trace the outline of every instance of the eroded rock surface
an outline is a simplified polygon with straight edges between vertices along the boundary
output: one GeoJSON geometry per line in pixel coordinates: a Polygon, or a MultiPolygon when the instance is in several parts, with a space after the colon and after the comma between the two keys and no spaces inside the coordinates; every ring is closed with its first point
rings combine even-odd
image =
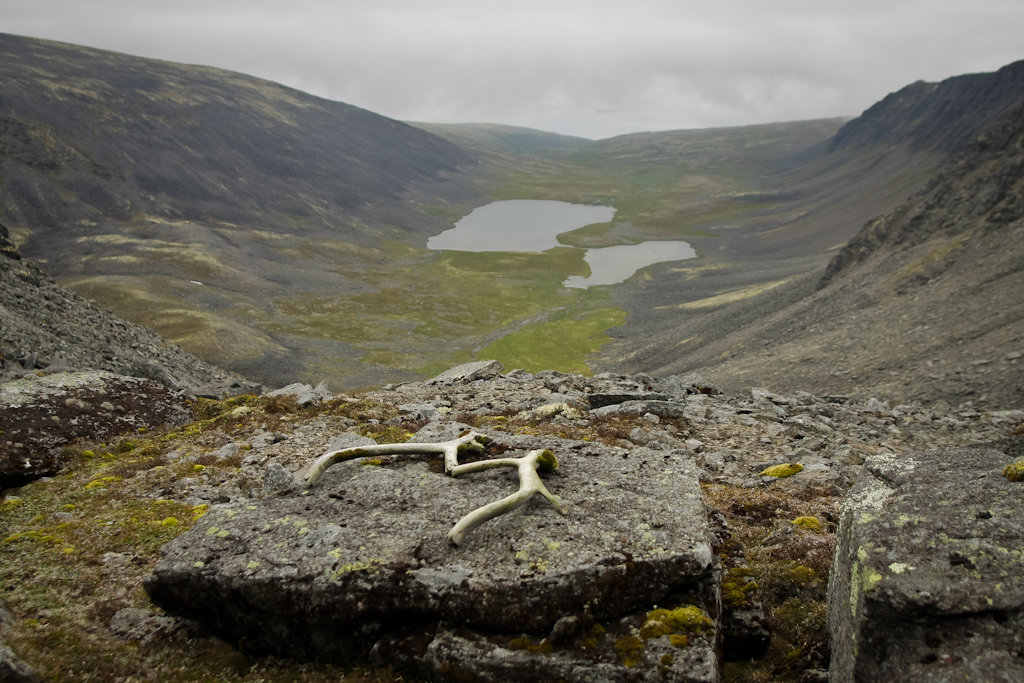
{"type": "MultiPolygon", "coordinates": [[[[708,680],[716,680],[717,569],[694,463],[687,453],[618,448],[580,441],[498,434],[492,451],[512,458],[536,447],[555,450],[561,465],[546,484],[560,500],[562,513],[541,497],[474,530],[459,548],[448,543],[446,533],[465,513],[517,490],[516,470],[490,470],[453,479],[441,472],[440,456],[390,456],[336,464],[309,490],[253,503],[243,501],[214,507],[195,527],[165,548],[164,558],[145,585],[153,600],[169,611],[195,618],[256,650],[303,658],[343,661],[365,657],[374,646],[386,653],[412,631],[427,665],[471,655],[480,669],[514,674],[501,663],[515,638],[533,638],[538,643],[561,628],[565,642],[558,655],[571,667],[602,663],[615,670],[627,670],[616,641],[630,634],[630,624],[615,625],[634,614],[637,629],[655,606],[693,606],[712,620],[682,646],[669,646],[669,632],[657,636],[677,655],[654,664],[669,671],[691,659],[707,662],[708,680]],[[595,625],[601,625],[602,638],[586,646],[595,625]],[[455,636],[452,629],[472,629],[479,637],[455,636]]],[[[521,646],[516,657],[544,670],[549,653],[521,646]]],[[[637,647],[630,669],[656,648],[637,647]]],[[[445,434],[435,426],[426,430],[438,441],[445,434]]]]}
{"type": "Polygon", "coordinates": [[[829,589],[829,618],[833,647],[831,674],[834,681],[887,680],[951,681],[958,680],[1015,681],[1024,680],[1024,485],[1002,475],[1005,467],[1014,459],[1009,448],[950,448],[917,453],[871,457],[865,464],[869,474],[852,491],[843,509],[838,534],[838,546],[829,589]]]}

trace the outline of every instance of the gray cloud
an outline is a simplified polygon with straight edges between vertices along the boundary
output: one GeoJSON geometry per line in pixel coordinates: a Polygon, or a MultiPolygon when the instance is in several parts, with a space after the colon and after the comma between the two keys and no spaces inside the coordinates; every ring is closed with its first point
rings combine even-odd
{"type": "Polygon", "coordinates": [[[939,80],[956,74],[992,70],[1023,57],[1024,3],[1008,0],[860,0],[723,0],[718,2],[669,0],[347,0],[342,3],[310,0],[145,2],[121,0],[5,0],[0,30],[183,62],[206,64],[245,72],[404,120],[501,122],[597,138],[637,130],[724,126],[856,114],[895,89],[919,79],[939,80]]]}

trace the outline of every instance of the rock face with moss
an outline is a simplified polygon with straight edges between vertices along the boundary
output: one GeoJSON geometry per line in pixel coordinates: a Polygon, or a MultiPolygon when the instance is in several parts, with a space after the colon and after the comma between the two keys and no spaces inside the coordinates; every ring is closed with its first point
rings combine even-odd
{"type": "Polygon", "coordinates": [[[1024,499],[1024,487],[1003,474],[1014,458],[1009,444],[1006,448],[954,448],[869,458],[865,464],[868,474],[851,492],[842,512],[838,534],[838,546],[829,588],[829,621],[833,647],[831,676],[834,681],[875,680],[970,680],[1007,681],[1024,679],[1024,499]]]}
{"type": "MultiPolygon", "coordinates": [[[[457,548],[445,538],[450,528],[464,513],[517,490],[514,472],[487,470],[453,479],[440,471],[440,456],[384,456],[335,464],[313,487],[253,504],[243,501],[215,507],[191,530],[169,545],[145,587],[154,601],[170,611],[188,616],[260,651],[330,661],[353,661],[373,655],[385,662],[403,656],[429,676],[472,662],[472,675],[511,680],[532,671],[546,678],[568,676],[573,667],[604,666],[610,671],[640,670],[673,672],[698,671],[690,680],[717,680],[716,648],[719,607],[717,570],[695,465],[687,453],[615,448],[580,440],[496,434],[490,449],[508,458],[538,447],[556,451],[561,467],[547,477],[546,486],[560,501],[563,514],[539,498],[472,531],[457,548]],[[690,622],[666,618],[631,641],[630,618],[641,628],[654,605],[683,609],[690,622]],[[550,654],[552,640],[564,645],[556,657],[550,654]]],[[[416,441],[449,439],[461,424],[429,425],[416,441]]]]}

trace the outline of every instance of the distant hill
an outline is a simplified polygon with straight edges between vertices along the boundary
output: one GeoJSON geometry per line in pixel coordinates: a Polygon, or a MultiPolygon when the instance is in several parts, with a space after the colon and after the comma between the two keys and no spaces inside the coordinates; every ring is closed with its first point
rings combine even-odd
{"type": "Polygon", "coordinates": [[[501,152],[518,155],[542,154],[546,155],[555,152],[579,149],[588,145],[591,141],[585,138],[557,134],[528,128],[498,124],[482,123],[469,123],[447,124],[410,122],[410,124],[449,140],[465,149],[471,149],[490,153],[501,152]]]}

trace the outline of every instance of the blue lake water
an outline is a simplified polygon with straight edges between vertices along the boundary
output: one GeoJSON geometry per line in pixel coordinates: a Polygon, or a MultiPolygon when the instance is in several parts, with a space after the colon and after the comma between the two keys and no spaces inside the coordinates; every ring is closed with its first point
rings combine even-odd
{"type": "MultiPolygon", "coordinates": [[[[541,252],[560,245],[557,239],[559,234],[593,224],[610,222],[615,215],[615,208],[545,200],[507,200],[494,202],[475,209],[448,230],[430,238],[426,246],[431,249],[465,251],[498,251],[541,252]]],[[[631,245],[623,245],[586,250],[584,257],[591,269],[590,277],[572,276],[565,281],[565,286],[580,288],[618,283],[625,280],[639,269],[655,263],[693,258],[696,254],[690,245],[682,241],[652,241],[631,245]]]]}

